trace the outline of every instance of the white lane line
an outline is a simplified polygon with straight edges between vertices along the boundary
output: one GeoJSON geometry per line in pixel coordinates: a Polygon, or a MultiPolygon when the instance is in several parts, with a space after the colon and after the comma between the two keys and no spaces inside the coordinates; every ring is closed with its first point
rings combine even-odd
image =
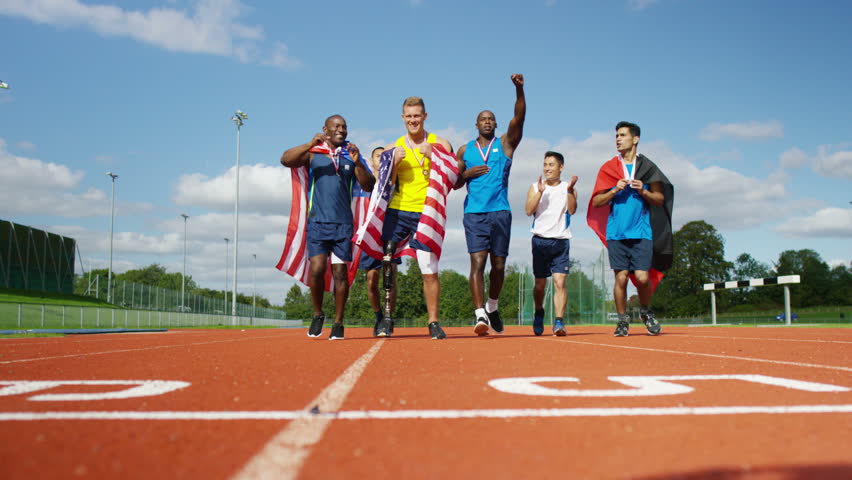
{"type": "Polygon", "coordinates": [[[734,340],[745,340],[768,341],[791,342],[816,343],[852,344],[852,341],[830,340],[808,339],[791,339],[769,338],[736,337],[701,335],[680,335],[679,333],[678,337],[701,338],[729,339],[734,340]]]}
{"type": "Polygon", "coordinates": [[[373,359],[384,342],[379,340],[363,355],[350,366],[346,371],[309,403],[305,410],[299,411],[297,417],[266,444],[260,452],[256,455],[234,476],[232,480],[279,479],[295,479],[313,448],[321,439],[329,424],[336,416],[309,413],[314,407],[320,412],[334,412],[338,410],[368,365],[373,359]]]}
{"type": "Polygon", "coordinates": [[[464,419],[491,418],[586,417],[685,416],[704,416],[758,414],[805,414],[852,413],[852,404],[760,406],[657,407],[514,409],[424,410],[360,410],[313,414],[306,410],[283,411],[217,411],[149,412],[127,411],[51,412],[26,412],[0,413],[0,421],[87,420],[152,420],[224,421],[247,420],[294,420],[291,425],[300,424],[297,428],[286,427],[236,478],[291,478],[297,474],[304,459],[321,436],[328,423],[334,420],[464,419]],[[256,465],[259,460],[267,470],[249,471],[249,466],[256,465]],[[300,454],[298,465],[294,465],[292,453],[300,454]],[[284,457],[258,458],[273,453],[284,457]]]}
{"type": "Polygon", "coordinates": [[[82,357],[119,353],[146,351],[171,348],[181,348],[183,347],[242,341],[269,338],[282,338],[279,336],[252,336],[254,337],[237,338],[205,342],[187,343],[172,345],[162,345],[142,348],[113,350],[98,352],[90,352],[84,353],[63,355],[12,360],[0,361],[0,365],[7,364],[31,362],[49,360],[82,357]]]}
{"type": "Polygon", "coordinates": [[[694,356],[700,356],[730,360],[739,360],[801,367],[825,369],[852,372],[852,368],[848,367],[816,364],[756,358],[695,352],[671,350],[623,345],[606,344],[550,338],[544,339],[564,343],[571,343],[575,344],[597,346],[638,350],[665,353],[670,353],[694,356]]]}

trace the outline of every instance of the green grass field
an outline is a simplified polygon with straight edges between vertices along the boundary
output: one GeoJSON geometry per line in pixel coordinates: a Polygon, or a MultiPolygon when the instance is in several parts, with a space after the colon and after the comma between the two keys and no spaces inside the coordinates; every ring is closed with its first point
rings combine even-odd
{"type": "Polygon", "coordinates": [[[0,288],[0,303],[13,303],[34,304],[57,305],[111,308],[118,308],[113,305],[108,303],[104,300],[100,300],[95,298],[81,295],[65,294],[38,291],[4,288],[0,288]]]}

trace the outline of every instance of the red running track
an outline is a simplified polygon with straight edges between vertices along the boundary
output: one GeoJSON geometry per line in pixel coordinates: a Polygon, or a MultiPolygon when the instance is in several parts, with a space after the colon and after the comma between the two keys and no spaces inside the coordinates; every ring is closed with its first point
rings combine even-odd
{"type": "Polygon", "coordinates": [[[251,478],[515,478],[772,479],[852,478],[852,329],[664,327],[664,334],[653,338],[634,326],[628,338],[613,338],[611,327],[569,327],[568,337],[532,336],[529,327],[508,327],[504,335],[479,338],[468,328],[448,328],[446,341],[429,340],[426,328],[398,329],[395,338],[376,340],[369,329],[347,329],[345,341],[307,338],[305,330],[181,330],[152,334],[119,334],[0,340],[0,478],[242,479],[251,478]]]}

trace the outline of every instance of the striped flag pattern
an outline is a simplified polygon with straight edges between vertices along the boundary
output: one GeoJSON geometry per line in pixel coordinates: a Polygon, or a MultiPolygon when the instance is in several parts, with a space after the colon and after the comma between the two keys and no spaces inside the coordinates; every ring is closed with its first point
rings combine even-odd
{"type": "MultiPolygon", "coordinates": [[[[440,258],[445,234],[446,212],[446,199],[458,176],[458,168],[455,156],[441,145],[435,142],[432,146],[430,177],[423,211],[415,233],[415,238],[428,247],[440,258]]],[[[383,258],[383,244],[381,237],[385,213],[394,188],[390,181],[390,176],[394,149],[388,149],[382,155],[378,178],[371,197],[366,220],[356,231],[354,242],[365,253],[376,259],[383,258]]],[[[414,257],[416,252],[410,245],[411,237],[398,244],[394,258],[406,255],[414,257]]]]}
{"type": "MultiPolygon", "coordinates": [[[[312,180],[309,169],[305,166],[291,169],[291,206],[283,251],[276,268],[286,273],[306,285],[310,287],[310,277],[309,260],[306,244],[307,222],[310,205],[308,199],[309,190],[312,180]]],[[[324,287],[326,291],[333,291],[333,279],[331,273],[331,261],[329,256],[325,277],[324,287]]],[[[312,148],[309,152],[329,155],[333,152],[326,143],[312,148]]],[[[353,257],[354,261],[349,264],[348,278],[350,286],[357,272],[357,257],[353,257]]],[[[338,147],[340,154],[349,157],[344,143],[344,147],[338,147]]],[[[356,209],[355,222],[355,229],[359,226],[356,209]]],[[[353,209],[358,202],[353,198],[353,209]]]]}

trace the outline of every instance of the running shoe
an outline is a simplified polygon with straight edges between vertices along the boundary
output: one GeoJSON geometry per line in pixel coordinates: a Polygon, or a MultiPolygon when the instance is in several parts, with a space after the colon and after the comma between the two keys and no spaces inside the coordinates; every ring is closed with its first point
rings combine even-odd
{"type": "Polygon", "coordinates": [[[391,326],[392,324],[390,318],[384,317],[379,323],[377,328],[377,332],[376,337],[389,337],[392,335],[391,326]]]}
{"type": "Polygon", "coordinates": [[[556,336],[566,336],[566,330],[561,320],[557,319],[554,323],[553,328],[553,335],[556,336]]]}
{"type": "Polygon", "coordinates": [[[504,326],[498,310],[496,310],[493,312],[487,313],[488,319],[492,329],[497,333],[503,333],[504,329],[504,326]]]}
{"type": "Polygon", "coordinates": [[[429,331],[432,339],[445,339],[446,335],[441,327],[438,322],[429,323],[429,331]]]}
{"type": "Polygon", "coordinates": [[[320,337],[322,333],[322,330],[325,318],[323,314],[319,315],[315,315],[313,318],[307,334],[310,337],[320,337]]]}
{"type": "Polygon", "coordinates": [[[380,312],[376,312],[375,315],[375,322],[373,330],[373,336],[376,337],[378,336],[378,329],[383,316],[380,312]]]}
{"type": "Polygon", "coordinates": [[[640,311],[640,317],[643,321],[649,334],[652,335],[658,335],[661,331],[661,326],[659,322],[656,318],[654,312],[649,309],[645,311],[640,311]]]}
{"type": "Polygon", "coordinates": [[[343,323],[333,323],[332,326],[330,335],[329,340],[337,340],[344,339],[344,328],[343,323]]]}
{"type": "Polygon", "coordinates": [[[544,328],[544,310],[537,310],[534,314],[533,327],[534,335],[539,336],[543,334],[544,328]]]}
{"type": "Polygon", "coordinates": [[[619,318],[616,329],[613,336],[620,337],[624,337],[628,336],[629,324],[629,315],[625,314],[621,314],[619,318]]]}
{"type": "Polygon", "coordinates": [[[489,334],[489,330],[490,326],[488,316],[478,317],[474,327],[474,331],[477,335],[481,336],[485,336],[489,334]]]}

